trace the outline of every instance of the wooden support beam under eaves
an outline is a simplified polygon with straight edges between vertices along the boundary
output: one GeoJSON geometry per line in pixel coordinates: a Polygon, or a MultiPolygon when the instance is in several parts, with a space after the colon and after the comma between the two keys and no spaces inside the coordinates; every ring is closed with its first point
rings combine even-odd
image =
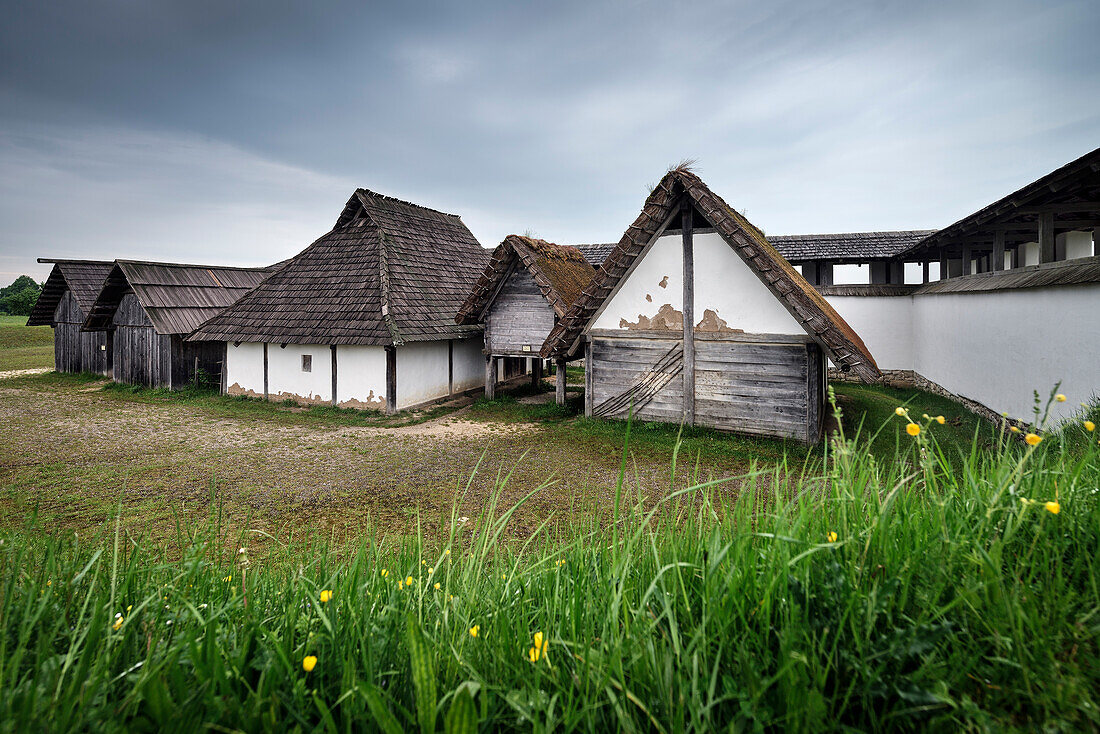
{"type": "Polygon", "coordinates": [[[1055,261],[1055,254],[1054,213],[1044,213],[1039,216],[1038,236],[1040,263],[1048,263],[1055,261]]]}

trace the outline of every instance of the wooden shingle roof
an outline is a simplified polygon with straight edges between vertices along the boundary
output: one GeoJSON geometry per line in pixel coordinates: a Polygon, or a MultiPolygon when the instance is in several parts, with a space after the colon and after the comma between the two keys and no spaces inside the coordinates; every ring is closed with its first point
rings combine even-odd
{"type": "Polygon", "coordinates": [[[327,344],[390,345],[410,341],[461,338],[477,332],[479,327],[455,325],[454,316],[489,259],[490,253],[482,247],[458,217],[359,188],[350,198],[333,229],[289,261],[259,287],[197,329],[189,339],[248,342],[327,344]]]}
{"type": "Polygon", "coordinates": [[[53,319],[58,304],[66,291],[71,291],[82,311],[86,314],[92,306],[113,264],[107,261],[52,259],[39,258],[37,262],[54,264],[28,320],[28,326],[53,325],[53,319]]]}
{"type": "Polygon", "coordinates": [[[785,259],[795,264],[811,260],[822,260],[864,262],[870,260],[894,258],[931,234],[936,230],[909,230],[905,231],[891,231],[824,234],[769,236],[768,241],[785,259]]]}
{"type": "Polygon", "coordinates": [[[695,208],[737,253],[760,280],[825,351],[831,360],[844,371],[851,371],[865,381],[877,379],[881,375],[870,352],[856,333],[843,319],[768,242],[761,232],[707,187],[700,178],[686,168],[680,167],[667,173],[648,198],[638,218],[626,231],[614,251],[603,264],[583,293],[550,333],[541,351],[543,357],[571,357],[579,351],[580,338],[599,308],[612,293],[653,239],[661,233],[686,196],[695,208]]]}
{"type": "Polygon", "coordinates": [[[594,275],[595,270],[578,248],[567,246],[561,246],[538,239],[517,235],[509,235],[494,251],[489,263],[455,317],[455,322],[461,324],[477,324],[480,320],[480,316],[498,291],[500,284],[515,267],[525,268],[531,274],[543,295],[559,316],[563,316],[594,275]]]}
{"type": "Polygon", "coordinates": [[[132,292],[160,335],[188,334],[200,324],[225,309],[262,282],[275,268],[246,268],[124,260],[115,260],[93,305],[87,312],[84,328],[88,330],[104,330],[108,328],[123,297],[132,292]]]}
{"type": "Polygon", "coordinates": [[[571,245],[582,253],[587,261],[595,268],[599,268],[615,248],[617,243],[594,243],[592,244],[577,244],[571,245]]]}

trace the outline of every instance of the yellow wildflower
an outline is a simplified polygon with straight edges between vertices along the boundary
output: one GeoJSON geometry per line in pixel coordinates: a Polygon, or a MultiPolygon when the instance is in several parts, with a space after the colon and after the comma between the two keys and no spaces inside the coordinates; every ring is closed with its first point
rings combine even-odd
{"type": "Polygon", "coordinates": [[[914,437],[918,435],[921,431],[920,426],[915,423],[909,423],[906,427],[906,431],[909,435],[914,437]]]}
{"type": "Polygon", "coordinates": [[[434,567],[429,567],[428,570],[429,575],[433,574],[434,572],[434,567]]]}
{"type": "Polygon", "coordinates": [[[399,579],[397,584],[398,590],[402,590],[404,585],[402,580],[399,579]]]}
{"type": "Polygon", "coordinates": [[[1019,428],[1015,426],[1010,426],[1010,431],[1014,433],[1019,433],[1020,429],[1019,428]]]}
{"type": "Polygon", "coordinates": [[[548,641],[544,640],[543,632],[539,631],[533,635],[534,646],[528,649],[528,660],[533,663],[537,662],[540,658],[546,654],[548,647],[548,641]]]}
{"type": "Polygon", "coordinates": [[[333,593],[331,590],[322,590],[319,598],[321,603],[326,603],[332,599],[333,593]]]}
{"type": "Polygon", "coordinates": [[[115,631],[119,630],[123,624],[124,620],[123,616],[120,614],[116,614],[115,620],[112,626],[115,631]]]}
{"type": "Polygon", "coordinates": [[[479,636],[480,627],[479,625],[475,625],[469,628],[469,632],[470,636],[475,638],[479,636]]]}
{"type": "Polygon", "coordinates": [[[942,425],[945,424],[945,417],[941,415],[935,417],[936,422],[942,425]]]}
{"type": "Polygon", "coordinates": [[[1038,435],[1034,433],[1028,433],[1025,437],[1026,443],[1031,446],[1035,446],[1039,444],[1043,439],[1038,435]]]}
{"type": "Polygon", "coordinates": [[[406,586],[412,586],[414,582],[410,574],[408,577],[407,575],[405,582],[406,586]]]}
{"type": "Polygon", "coordinates": [[[303,658],[302,665],[304,671],[308,673],[312,671],[316,665],[318,658],[312,655],[310,655],[303,658]]]}
{"type": "Polygon", "coordinates": [[[388,571],[387,569],[383,569],[382,568],[380,576],[384,578],[388,576],[388,571]]]}
{"type": "Polygon", "coordinates": [[[896,415],[901,416],[905,416],[906,412],[905,408],[899,406],[895,410],[896,415]]]}
{"type": "Polygon", "coordinates": [[[831,543],[835,543],[838,539],[838,534],[834,531],[830,531],[827,535],[827,540],[831,543]]]}
{"type": "Polygon", "coordinates": [[[1067,398],[1064,394],[1059,393],[1055,396],[1055,400],[1058,402],[1063,403],[1061,402],[1066,402],[1067,398]]]}
{"type": "Polygon", "coordinates": [[[1084,420],[1084,426],[1087,432],[1092,432],[1095,430],[1095,424],[1089,420],[1084,420]]]}
{"type": "Polygon", "coordinates": [[[1056,501],[1049,501],[1044,503],[1044,508],[1052,514],[1059,514],[1060,510],[1060,504],[1056,501]]]}
{"type": "Polygon", "coordinates": [[[437,581],[434,585],[434,589],[436,590],[440,590],[441,588],[441,584],[438,582],[437,581]]]}

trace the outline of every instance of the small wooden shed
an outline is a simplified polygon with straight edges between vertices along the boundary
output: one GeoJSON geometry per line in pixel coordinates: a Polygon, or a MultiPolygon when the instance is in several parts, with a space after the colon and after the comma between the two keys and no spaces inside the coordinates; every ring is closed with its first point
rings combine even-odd
{"type": "Polygon", "coordinates": [[[642,211],[568,312],[560,319],[542,347],[542,356],[565,360],[584,354],[586,361],[586,415],[673,422],[817,443],[823,430],[826,378],[825,359],[867,381],[880,377],[875,361],[856,333],[793,267],[778,254],[760,231],[718,197],[691,171],[683,167],[671,170],[649,196],[642,211]]]}
{"type": "Polygon", "coordinates": [[[218,385],[223,369],[225,346],[223,342],[187,342],[183,339],[199,325],[222,311],[258,285],[272,272],[272,268],[244,268],[117,260],[109,270],[101,288],[84,321],[84,330],[104,335],[110,355],[112,379],[118,382],[177,389],[202,378],[218,385]]]}
{"type": "Polygon", "coordinates": [[[82,331],[82,324],[113,264],[105,261],[52,259],[39,258],[39,263],[53,263],[53,268],[45,283],[28,321],[29,326],[48,325],[54,327],[55,370],[60,372],[109,374],[109,353],[105,334],[82,331]]]}
{"type": "MultiPolygon", "coordinates": [[[[500,358],[535,357],[534,379],[540,378],[542,361],[539,354],[546,337],[591,280],[595,270],[579,249],[519,235],[509,235],[496,249],[469,297],[463,304],[455,318],[458,324],[484,324],[484,352],[486,359],[486,397],[493,399],[496,380],[496,360],[500,358]]],[[[563,404],[565,397],[565,359],[559,359],[557,365],[557,401],[563,404]]]]}

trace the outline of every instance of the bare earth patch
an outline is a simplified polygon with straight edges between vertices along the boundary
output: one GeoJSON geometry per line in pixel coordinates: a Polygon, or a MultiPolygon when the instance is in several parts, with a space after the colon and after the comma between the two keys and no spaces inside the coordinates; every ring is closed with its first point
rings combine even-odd
{"type": "MultiPolygon", "coordinates": [[[[429,533],[450,523],[451,509],[464,493],[457,515],[477,517],[501,477],[511,476],[502,493],[505,508],[545,482],[550,484],[524,506],[509,529],[516,537],[527,535],[544,521],[608,512],[613,502],[622,449],[609,443],[575,441],[538,424],[471,420],[461,411],[424,423],[401,427],[299,425],[252,418],[228,418],[182,402],[149,403],[102,391],[96,385],[0,386],[0,527],[20,526],[34,510],[53,527],[82,531],[103,525],[121,505],[129,533],[172,536],[177,512],[207,514],[221,501],[232,524],[278,535],[354,535],[369,525],[398,534],[415,530],[418,521],[429,533]]],[[[628,497],[658,498],[669,491],[668,460],[632,456],[624,487],[628,497]]],[[[704,478],[738,474],[742,466],[704,466],[704,478]]]]}

